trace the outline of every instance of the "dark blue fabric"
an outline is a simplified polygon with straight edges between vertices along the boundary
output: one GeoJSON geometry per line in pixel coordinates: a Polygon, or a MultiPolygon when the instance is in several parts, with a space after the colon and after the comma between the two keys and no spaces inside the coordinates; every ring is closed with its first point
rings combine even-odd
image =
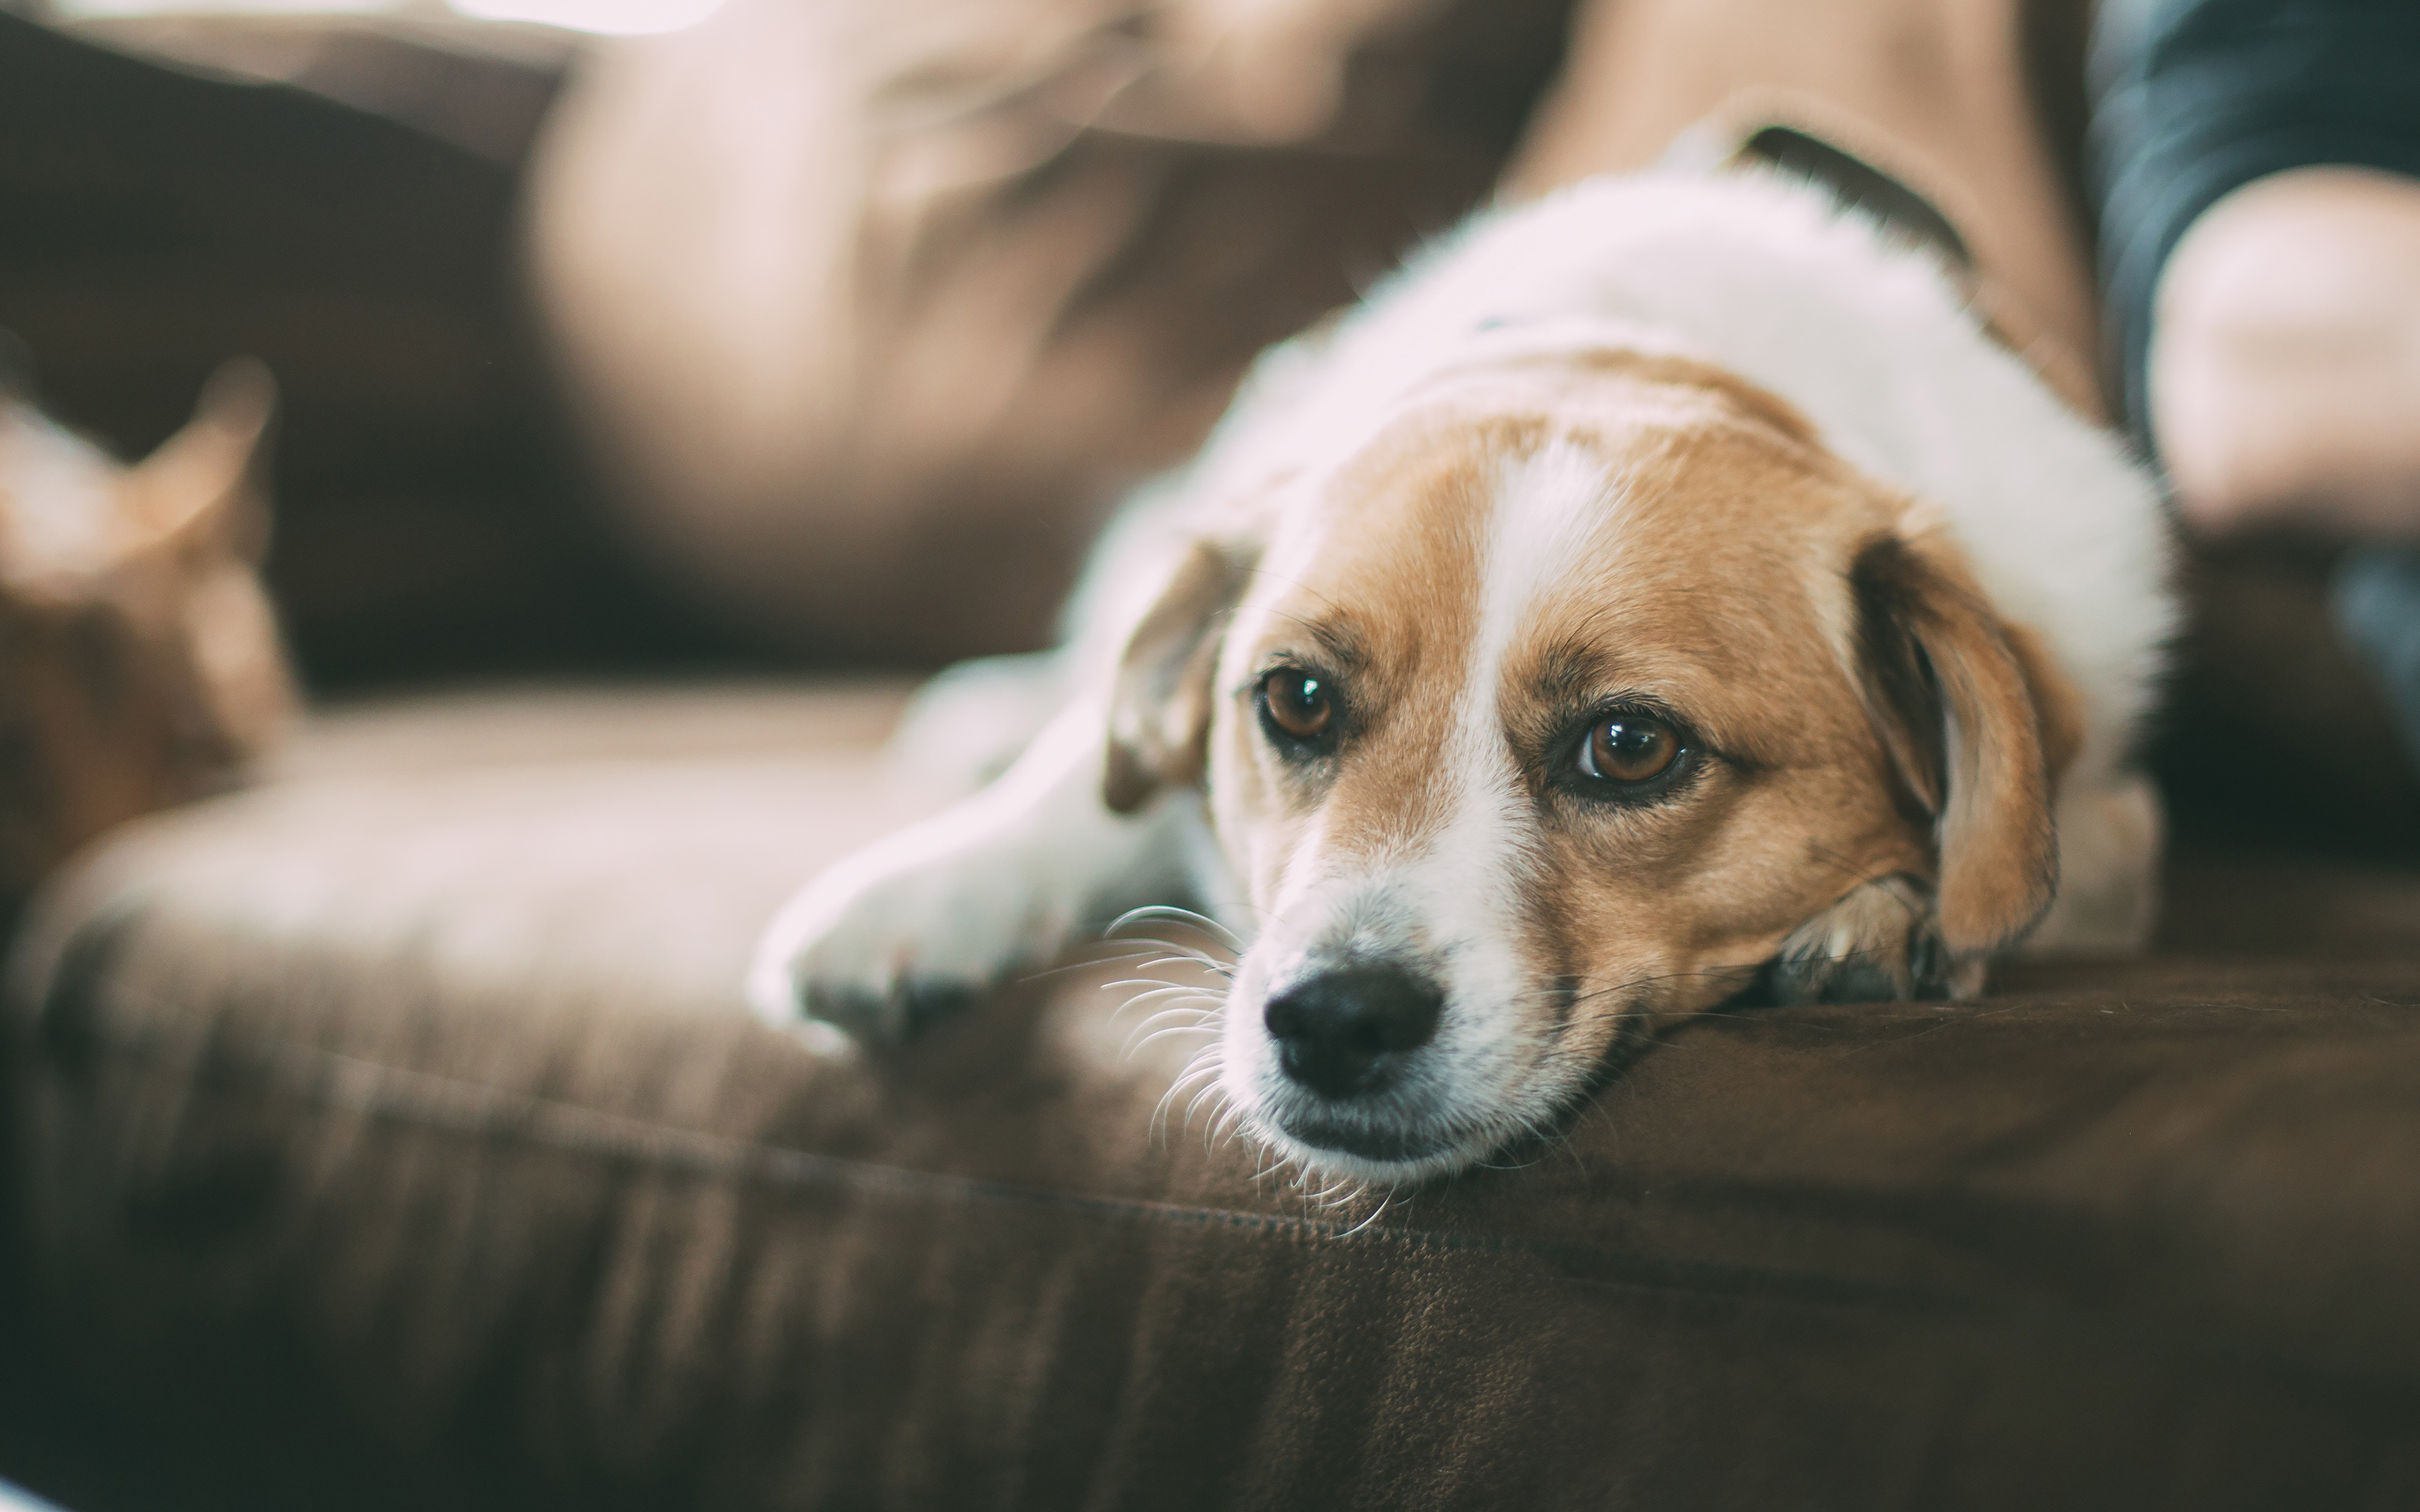
{"type": "Polygon", "coordinates": [[[2093,121],[2094,169],[2102,202],[2102,270],[2110,334],[2128,416],[2149,447],[2145,384],[2153,292],[2165,259],[2195,219],[2225,193],[2273,172],[2319,165],[2360,166],[2420,176],[2420,0],[2140,0],[2105,8],[2100,47],[2103,89],[2093,121]]]}
{"type": "Polygon", "coordinates": [[[2379,682],[2409,757],[2420,767],[2420,546],[2384,545],[2358,548],[2348,554],[2336,570],[2331,587],[2332,609],[2339,634],[2379,682]]]}

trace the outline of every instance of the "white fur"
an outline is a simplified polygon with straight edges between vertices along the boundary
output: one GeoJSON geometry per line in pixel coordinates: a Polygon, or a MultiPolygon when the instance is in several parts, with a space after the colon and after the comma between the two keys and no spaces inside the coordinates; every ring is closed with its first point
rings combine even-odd
{"type": "Polygon", "coordinates": [[[1041,964],[1095,918],[1187,886],[1193,839],[1202,832],[1198,794],[1168,793],[1140,816],[1111,815],[1100,800],[1105,717],[1098,705],[1078,702],[1051,721],[997,782],[827,870],[787,903],[768,927],[748,980],[749,995],[762,1015],[783,1025],[799,1022],[804,983],[817,983],[829,998],[854,994],[874,1017],[846,1026],[894,1038],[909,1029],[892,989],[911,978],[971,986],[990,983],[1016,966],[1041,964]]]}
{"type": "MultiPolygon", "coordinates": [[[[1529,207],[1486,215],[1424,254],[1336,326],[1269,352],[1191,470],[1159,487],[1099,560],[1067,673],[1083,692],[997,785],[820,877],[768,931],[752,986],[760,1011],[794,1023],[803,997],[833,985],[875,995],[916,975],[981,983],[1051,954],[1110,900],[1143,902],[1184,855],[1206,856],[1199,803],[1167,798],[1139,819],[1110,817],[1100,803],[1107,672],[1176,540],[1236,500],[1264,496],[1290,472],[1317,479],[1354,454],[1432,379],[1515,355],[1618,347],[1686,356],[1728,369],[1793,404],[1845,461],[1937,508],[2001,615],[2034,631],[2080,695],[2085,741],[2057,797],[2064,887],[2035,941],[2045,948],[2131,949],[2148,930],[2160,826],[2156,795],[2128,764],[2174,622],[2165,534],[2153,488],[2111,436],[2066,409],[2019,360],[1988,339],[1928,255],[1896,247],[1815,190],[1763,177],[1653,175],[1592,181],[1529,207]]],[[[1247,1004],[1301,968],[1305,950],[1362,929],[1445,935],[1459,978],[1510,970],[1509,900],[1488,890],[1513,874],[1527,831],[1494,721],[1496,660],[1572,541],[1621,515],[1601,474],[1545,454],[1499,482],[1488,530],[1487,583],[1450,766],[1459,784],[1452,819],[1435,836],[1346,878],[1298,866],[1275,926],[1243,961],[1233,991],[1247,1004]]],[[[1450,1012],[1438,1034],[1455,1067],[1454,1086],[1416,1088],[1445,1121],[1471,1107],[1515,1124],[1542,1109],[1496,1070],[1513,1065],[1505,1016],[1450,1012]]],[[[1241,1102],[1285,1096],[1255,1014],[1238,1013],[1226,1025],[1225,1083],[1241,1102]]],[[[1348,1175],[1401,1177],[1464,1164],[1487,1152],[1472,1146],[1398,1168],[1298,1148],[1287,1152],[1348,1175]]],[[[1450,1002],[1485,998],[1456,981],[1450,1002]]]]}

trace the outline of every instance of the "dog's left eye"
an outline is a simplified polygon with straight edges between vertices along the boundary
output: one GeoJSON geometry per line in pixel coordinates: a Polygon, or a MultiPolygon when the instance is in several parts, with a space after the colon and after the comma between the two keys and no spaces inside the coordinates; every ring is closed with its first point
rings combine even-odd
{"type": "Polygon", "coordinates": [[[1334,720],[1334,702],[1326,679],[1299,670],[1282,670],[1271,672],[1263,680],[1260,699],[1264,717],[1273,733],[1292,743],[1314,742],[1326,733],[1334,720]]]}
{"type": "Polygon", "coordinates": [[[1624,713],[1598,720],[1579,748],[1577,764],[1583,775],[1595,780],[1622,784],[1643,783],[1664,775],[1673,767],[1683,751],[1683,741],[1669,725],[1652,717],[1624,713]]]}

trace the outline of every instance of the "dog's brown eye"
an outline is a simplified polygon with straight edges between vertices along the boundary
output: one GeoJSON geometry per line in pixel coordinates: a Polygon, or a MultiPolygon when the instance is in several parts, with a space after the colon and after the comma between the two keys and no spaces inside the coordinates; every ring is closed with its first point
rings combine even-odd
{"type": "Polygon", "coordinates": [[[1334,717],[1333,703],[1326,679],[1303,671],[1288,670],[1270,673],[1263,682],[1263,704],[1271,724],[1285,736],[1301,741],[1316,739],[1326,732],[1334,717]]]}
{"type": "Polygon", "coordinates": [[[1590,778],[1626,783],[1644,782],[1661,775],[1671,767],[1682,750],[1680,738],[1670,727],[1654,718],[1630,715],[1618,715],[1595,724],[1578,760],[1583,773],[1590,778]]]}

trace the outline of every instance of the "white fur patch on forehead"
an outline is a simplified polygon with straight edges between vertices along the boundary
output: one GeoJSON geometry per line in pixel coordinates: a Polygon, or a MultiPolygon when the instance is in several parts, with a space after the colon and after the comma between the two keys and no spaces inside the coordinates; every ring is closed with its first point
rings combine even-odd
{"type": "Polygon", "coordinates": [[[1474,694],[1483,681],[1491,707],[1500,667],[1541,594],[1566,574],[1592,539],[1619,510],[1623,489],[1600,458],[1569,440],[1555,440],[1533,453],[1509,461],[1502,471],[1489,517],[1478,628],[1471,665],[1474,694]]]}
{"type": "Polygon", "coordinates": [[[1573,442],[1558,440],[1506,464],[1498,479],[1487,522],[1479,610],[1447,759],[1460,790],[1437,849],[1452,857],[1448,871],[1491,893],[1507,881],[1513,859],[1524,848],[1520,783],[1505,742],[1501,705],[1505,666],[1524,627],[1534,623],[1537,600],[1564,577],[1621,504],[1621,487],[1601,460],[1573,442]]]}

